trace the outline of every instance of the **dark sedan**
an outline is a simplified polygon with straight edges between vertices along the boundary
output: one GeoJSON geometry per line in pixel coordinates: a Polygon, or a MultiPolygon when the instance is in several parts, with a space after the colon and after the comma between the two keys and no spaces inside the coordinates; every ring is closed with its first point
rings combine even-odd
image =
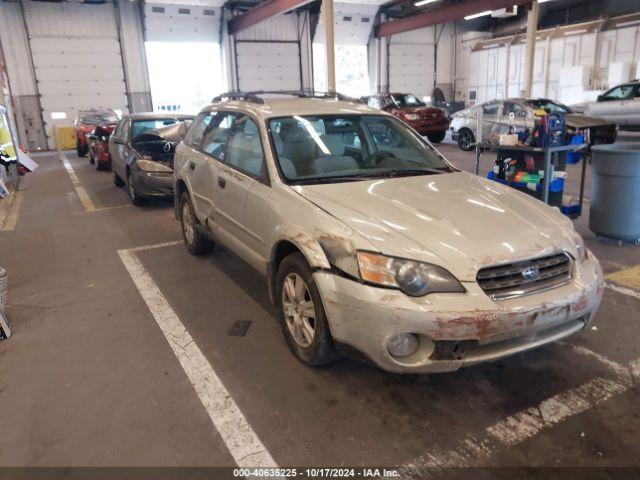
{"type": "Polygon", "coordinates": [[[109,152],[111,159],[115,185],[119,187],[126,186],[133,204],[139,205],[149,198],[173,197],[173,158],[176,144],[181,141],[194,117],[191,115],[146,113],[123,116],[109,140],[109,152]]]}

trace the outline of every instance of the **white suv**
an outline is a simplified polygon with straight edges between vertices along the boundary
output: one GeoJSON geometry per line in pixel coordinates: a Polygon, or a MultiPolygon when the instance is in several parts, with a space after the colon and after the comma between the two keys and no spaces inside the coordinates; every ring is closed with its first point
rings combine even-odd
{"type": "Polygon", "coordinates": [[[228,247],[266,277],[270,297],[279,307],[284,334],[294,354],[308,364],[319,365],[335,359],[339,352],[368,359],[385,370],[400,372],[450,371],[483,361],[500,358],[563,338],[586,327],[602,299],[603,279],[598,261],[585,247],[570,221],[556,210],[518,191],[456,169],[416,132],[390,115],[357,103],[302,93],[288,97],[251,94],[229,94],[201,111],[175,154],[175,205],[187,248],[194,254],[208,253],[217,241],[228,247]]]}

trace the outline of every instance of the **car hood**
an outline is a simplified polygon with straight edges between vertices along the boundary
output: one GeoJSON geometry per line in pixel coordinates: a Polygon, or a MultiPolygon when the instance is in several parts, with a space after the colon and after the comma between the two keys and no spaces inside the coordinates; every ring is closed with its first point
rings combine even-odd
{"type": "Polygon", "coordinates": [[[345,224],[358,233],[381,253],[433,263],[446,268],[462,281],[474,281],[478,270],[487,265],[497,264],[564,251],[576,255],[570,221],[555,210],[524,194],[502,185],[465,172],[442,174],[341,183],[298,186],[294,187],[298,193],[345,224]]]}
{"type": "Polygon", "coordinates": [[[586,115],[578,113],[574,113],[572,114],[565,114],[565,122],[568,126],[576,128],[585,128],[608,125],[612,125],[612,123],[603,118],[599,117],[586,115]]]}
{"type": "Polygon", "coordinates": [[[442,116],[443,112],[440,108],[430,107],[425,106],[423,107],[394,107],[390,108],[390,112],[399,112],[411,114],[415,113],[421,115],[433,115],[442,116]]]}

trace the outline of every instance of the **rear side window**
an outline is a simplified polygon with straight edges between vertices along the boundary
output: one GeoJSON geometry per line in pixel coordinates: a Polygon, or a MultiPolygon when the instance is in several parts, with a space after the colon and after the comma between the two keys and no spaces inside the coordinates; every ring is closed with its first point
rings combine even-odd
{"type": "Polygon", "coordinates": [[[202,113],[194,120],[186,135],[184,139],[184,143],[194,148],[198,149],[202,143],[206,129],[210,123],[211,120],[214,114],[212,113],[202,113]]]}
{"type": "Polygon", "coordinates": [[[113,136],[116,138],[121,138],[122,136],[123,129],[126,122],[126,118],[124,118],[118,123],[113,136]]]}
{"type": "Polygon", "coordinates": [[[208,127],[205,131],[201,146],[202,151],[219,159],[224,160],[231,131],[235,117],[235,114],[227,112],[218,112],[211,120],[208,127]]]}
{"type": "Polygon", "coordinates": [[[633,89],[633,85],[622,85],[624,86],[619,86],[611,90],[603,95],[604,99],[609,100],[618,100],[625,99],[629,98],[633,89]]]}
{"type": "Polygon", "coordinates": [[[242,116],[236,121],[231,138],[230,138],[225,162],[239,170],[253,177],[260,177],[263,171],[264,159],[264,155],[261,142],[259,129],[255,122],[247,116],[242,116]]]}
{"type": "Polygon", "coordinates": [[[485,115],[497,115],[498,113],[499,107],[499,103],[492,103],[491,104],[483,105],[482,107],[484,116],[485,115]]]}

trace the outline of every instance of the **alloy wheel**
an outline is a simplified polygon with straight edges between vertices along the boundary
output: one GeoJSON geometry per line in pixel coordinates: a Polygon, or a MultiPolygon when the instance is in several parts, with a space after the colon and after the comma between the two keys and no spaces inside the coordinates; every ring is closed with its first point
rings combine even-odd
{"type": "Polygon", "coordinates": [[[287,327],[294,340],[300,347],[307,348],[313,343],[315,336],[316,317],[314,304],[310,294],[309,288],[303,278],[298,273],[291,273],[284,279],[282,291],[282,307],[287,327]]]}
{"type": "Polygon", "coordinates": [[[189,206],[188,202],[183,202],[182,211],[182,222],[184,234],[186,240],[188,244],[193,244],[195,236],[195,231],[193,214],[189,206]]]}

